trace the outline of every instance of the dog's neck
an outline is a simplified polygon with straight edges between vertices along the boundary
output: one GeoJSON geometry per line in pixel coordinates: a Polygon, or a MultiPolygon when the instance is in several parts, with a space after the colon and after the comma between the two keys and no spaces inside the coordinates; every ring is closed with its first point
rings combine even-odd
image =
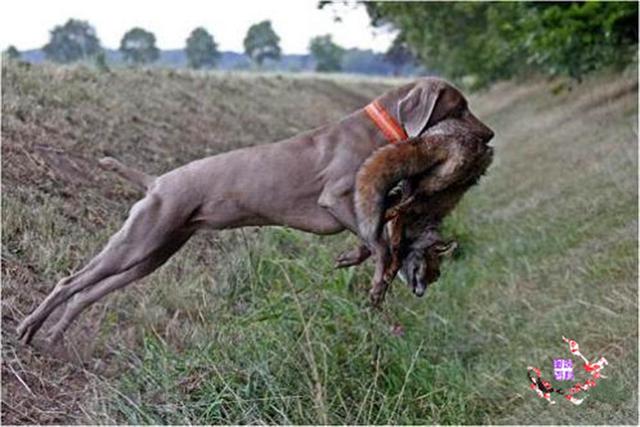
{"type": "Polygon", "coordinates": [[[408,135],[398,120],[391,115],[383,106],[380,101],[376,99],[366,106],[364,110],[369,118],[383,134],[389,143],[394,144],[408,139],[408,135]]]}
{"type": "MultiPolygon", "coordinates": [[[[399,142],[405,139],[389,138],[381,129],[379,125],[373,120],[364,107],[344,119],[344,124],[346,124],[348,129],[358,130],[355,133],[358,140],[371,146],[370,148],[374,150],[388,145],[391,143],[399,142]]],[[[394,111],[386,105],[384,96],[376,99],[388,115],[391,120],[395,121],[404,134],[404,131],[394,111]]]]}

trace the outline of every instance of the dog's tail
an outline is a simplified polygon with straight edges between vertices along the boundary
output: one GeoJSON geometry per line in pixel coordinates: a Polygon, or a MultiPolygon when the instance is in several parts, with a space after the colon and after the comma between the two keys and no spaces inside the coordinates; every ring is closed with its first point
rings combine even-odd
{"type": "Polygon", "coordinates": [[[102,168],[116,173],[143,191],[147,191],[156,179],[156,177],[145,173],[136,169],[127,166],[112,157],[105,157],[99,160],[99,163],[102,168]]]}
{"type": "Polygon", "coordinates": [[[378,240],[384,224],[386,195],[399,181],[423,173],[436,164],[446,159],[447,151],[433,137],[434,141],[417,138],[400,143],[388,145],[376,151],[366,160],[357,173],[356,180],[355,207],[360,237],[370,244],[378,240]]]}

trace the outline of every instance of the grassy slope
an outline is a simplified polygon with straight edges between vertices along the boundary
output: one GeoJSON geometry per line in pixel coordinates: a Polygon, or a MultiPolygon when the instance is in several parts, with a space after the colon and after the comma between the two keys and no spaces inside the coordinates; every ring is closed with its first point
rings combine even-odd
{"type": "Polygon", "coordinates": [[[115,75],[96,75],[88,70],[3,68],[3,365],[3,422],[272,423],[637,423],[637,83],[633,77],[591,81],[566,94],[551,95],[551,83],[503,84],[472,100],[472,108],[495,129],[497,160],[488,175],[447,222],[448,230],[462,242],[462,250],[424,299],[416,299],[398,283],[382,314],[369,312],[365,303],[370,268],[333,272],[332,257],[355,241],[344,236],[321,238],[280,228],[199,234],[169,264],[150,277],[89,310],[69,333],[65,360],[82,360],[83,367],[16,345],[13,336],[14,323],[36,304],[59,278],[88,258],[118,225],[138,195],[113,176],[94,172],[96,158],[106,151],[155,173],[201,156],[238,146],[273,141],[343,115],[387,87],[383,82],[216,75],[207,77],[179,73],[118,71],[115,75]],[[560,336],[573,336],[588,356],[607,355],[607,376],[579,408],[564,402],[550,408],[527,389],[525,367],[533,363],[549,373],[552,358],[568,355],[560,336]],[[404,336],[389,333],[391,324],[402,324],[404,336]]]}

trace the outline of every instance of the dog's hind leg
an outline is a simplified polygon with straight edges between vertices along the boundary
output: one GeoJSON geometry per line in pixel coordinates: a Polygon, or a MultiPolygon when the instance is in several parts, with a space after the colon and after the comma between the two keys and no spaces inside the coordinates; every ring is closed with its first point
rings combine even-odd
{"type": "Polygon", "coordinates": [[[47,334],[46,340],[49,345],[53,345],[60,339],[67,328],[79,314],[91,305],[108,294],[146,276],[162,265],[176,252],[177,252],[192,235],[192,231],[187,231],[178,233],[166,244],[151,254],[146,260],[135,266],[123,272],[104,279],[89,289],[76,293],[68,303],[64,313],[57,323],[50,328],[47,334]]]}
{"type": "Polygon", "coordinates": [[[61,280],[43,302],[28,316],[20,324],[17,329],[18,336],[28,343],[50,314],[59,306],[75,294],[95,285],[107,278],[121,274],[153,259],[156,254],[172,242],[176,235],[187,231],[188,221],[192,213],[177,200],[164,200],[160,195],[150,194],[134,205],[123,227],[113,235],[104,249],[80,271],[61,280]]]}

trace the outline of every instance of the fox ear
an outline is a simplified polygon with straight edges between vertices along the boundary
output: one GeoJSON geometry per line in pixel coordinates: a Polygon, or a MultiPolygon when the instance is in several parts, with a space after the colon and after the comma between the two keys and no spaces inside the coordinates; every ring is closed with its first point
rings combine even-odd
{"type": "Polygon", "coordinates": [[[409,137],[416,137],[426,129],[432,117],[441,92],[441,88],[428,87],[417,87],[411,90],[398,104],[398,116],[409,137]]]}
{"type": "Polygon", "coordinates": [[[438,243],[435,248],[436,251],[439,257],[448,257],[452,256],[458,245],[456,241],[454,240],[450,240],[452,241],[438,243]]]}

